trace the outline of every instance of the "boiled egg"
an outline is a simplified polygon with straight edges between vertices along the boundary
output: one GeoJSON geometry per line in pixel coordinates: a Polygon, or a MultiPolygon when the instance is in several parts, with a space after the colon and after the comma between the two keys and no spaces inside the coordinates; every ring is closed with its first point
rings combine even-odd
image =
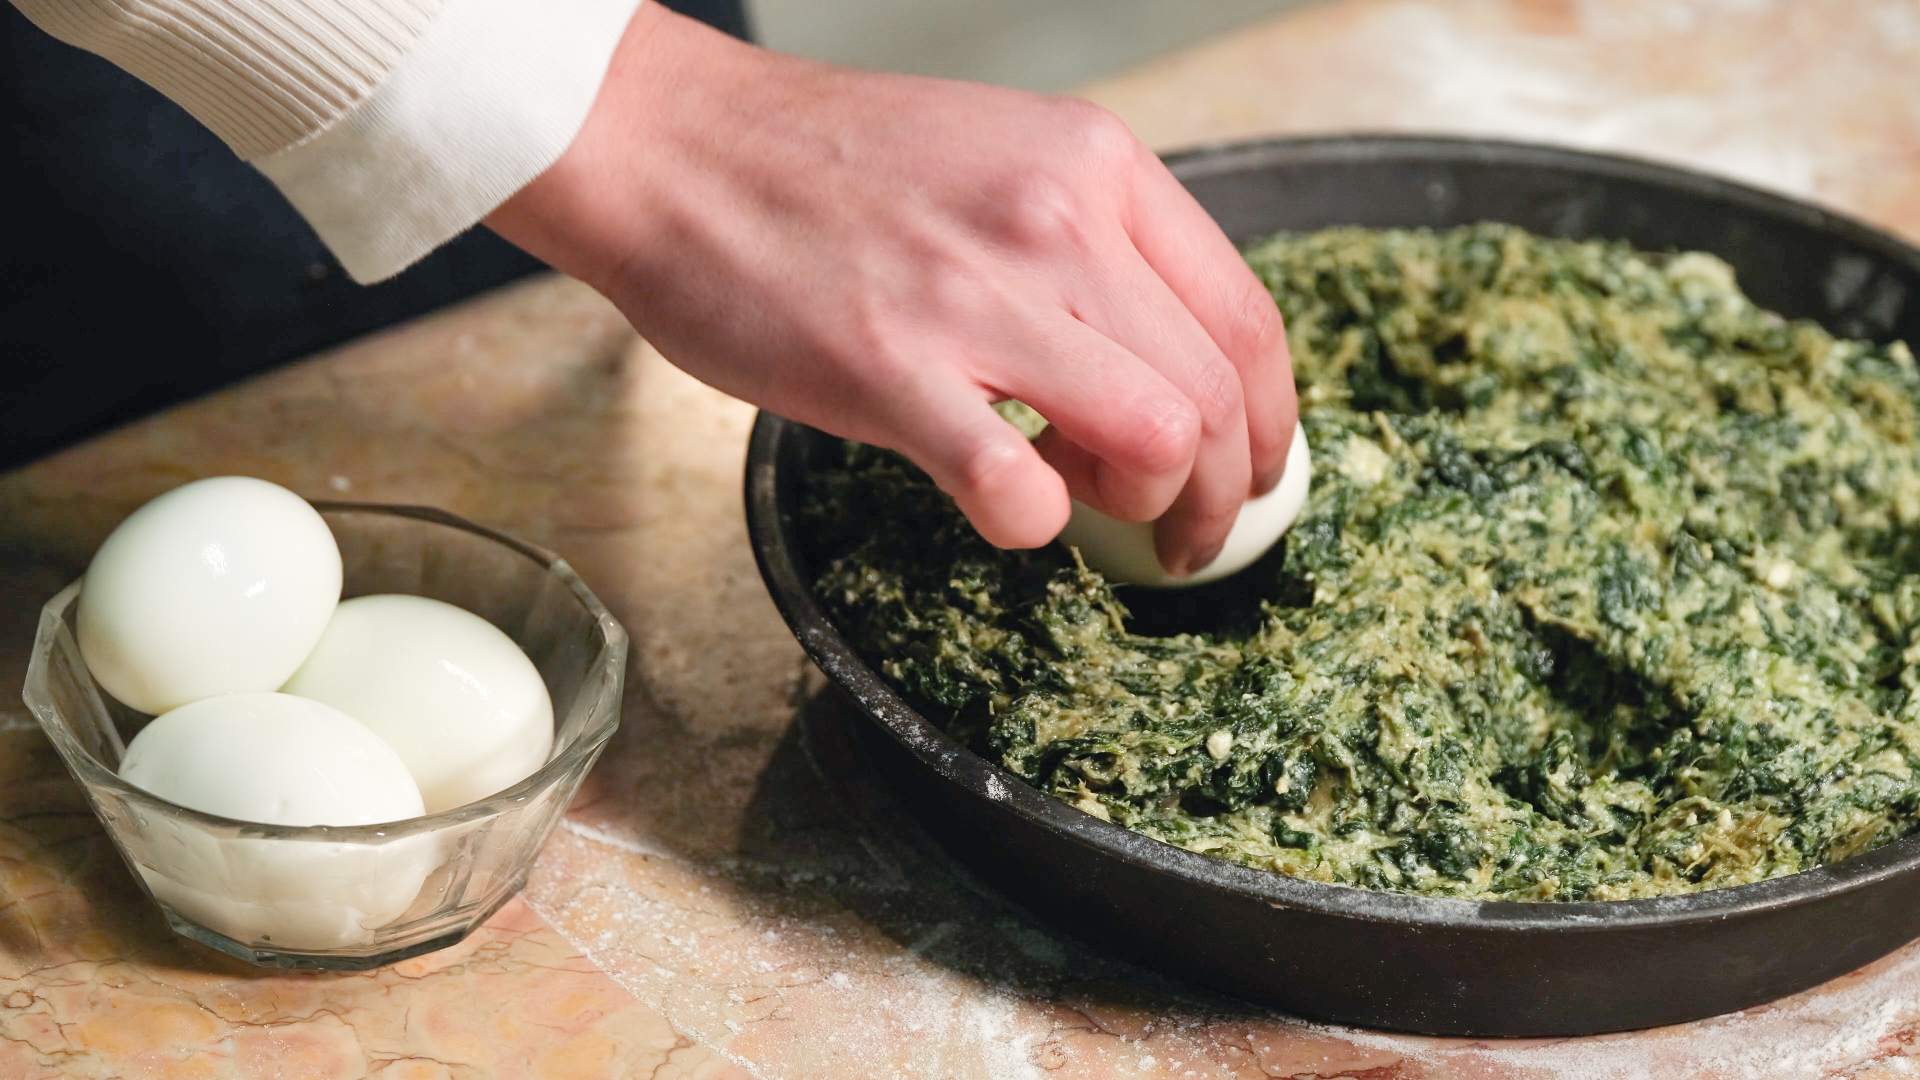
{"type": "Polygon", "coordinates": [[[553,710],[548,690],[537,669],[511,638],[483,618],[440,600],[410,595],[370,595],[341,602],[309,658],[283,687],[285,692],[321,701],[359,720],[393,746],[412,773],[430,813],[470,803],[504,789],[540,768],[553,744],[553,710]]]}
{"type": "Polygon", "coordinates": [[[341,595],[342,561],[335,540],[322,517],[299,496],[271,482],[245,477],[219,477],[192,482],[154,498],[125,519],[100,546],[85,575],[77,612],[78,643],[89,671],[110,695],[138,711],[157,714],[215,694],[276,690],[296,669],[320,637],[341,595]]]}
{"type": "Polygon", "coordinates": [[[1150,586],[1191,586],[1221,579],[1249,566],[1275,545],[1302,511],[1310,488],[1311,459],[1304,429],[1297,425],[1280,481],[1272,491],[1249,500],[1240,511],[1219,555],[1203,568],[1182,579],[1162,568],[1155,549],[1154,522],[1124,522],[1074,500],[1069,519],[1058,540],[1078,549],[1085,564],[1117,582],[1150,586]]]}
{"type": "MultiPolygon", "coordinates": [[[[293,826],[363,826],[420,816],[424,809],[419,790],[397,753],[364,725],[326,704],[280,693],[240,693],[205,698],[161,715],[140,731],[127,747],[118,772],[127,782],[183,807],[246,822],[293,826]]],[[[438,861],[439,845],[432,834],[401,836],[385,842],[349,844],[319,838],[247,836],[245,830],[156,814],[141,824],[139,849],[130,851],[152,893],[183,916],[241,942],[263,942],[290,948],[335,948],[363,943],[409,908],[438,861]]]]}

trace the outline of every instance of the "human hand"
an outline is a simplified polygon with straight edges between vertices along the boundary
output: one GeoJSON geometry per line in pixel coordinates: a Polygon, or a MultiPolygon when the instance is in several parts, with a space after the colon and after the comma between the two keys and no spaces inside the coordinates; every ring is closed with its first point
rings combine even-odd
{"type": "Polygon", "coordinates": [[[1295,427],[1296,404],[1285,334],[1273,300],[1205,212],[1117,117],[1085,102],[959,82],[856,72],[793,59],[741,44],[649,3],[630,25],[588,120],[563,158],[487,220],[503,236],[603,291],[671,362],[725,392],[835,434],[900,451],[929,473],[988,541],[1004,547],[1040,547],[1060,532],[1073,497],[1126,521],[1155,520],[1157,554],[1169,571],[1188,572],[1212,561],[1245,499],[1277,483],[1295,427]],[[1031,445],[990,406],[1009,397],[1031,404],[1052,426],[1031,445]]]}

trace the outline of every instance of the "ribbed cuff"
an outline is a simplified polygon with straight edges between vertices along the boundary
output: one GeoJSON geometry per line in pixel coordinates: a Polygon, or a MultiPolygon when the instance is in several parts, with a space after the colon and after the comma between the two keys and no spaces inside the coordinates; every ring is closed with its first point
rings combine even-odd
{"type": "Polygon", "coordinates": [[[446,6],[370,95],[334,124],[304,141],[252,161],[307,220],[355,280],[368,284],[392,276],[475,224],[557,160],[578,132],[597,94],[612,54],[640,0],[448,0],[446,6]]]}
{"type": "Polygon", "coordinates": [[[410,50],[441,10],[443,0],[14,0],[23,14],[54,36],[107,58],[177,102],[245,159],[272,152],[320,132],[365,97],[410,50]]]}

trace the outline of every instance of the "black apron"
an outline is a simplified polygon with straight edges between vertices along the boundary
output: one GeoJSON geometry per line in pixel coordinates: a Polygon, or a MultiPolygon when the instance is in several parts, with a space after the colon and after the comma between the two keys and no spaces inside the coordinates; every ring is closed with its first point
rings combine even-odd
{"type": "MultiPolygon", "coordinates": [[[[246,375],[397,322],[532,272],[542,265],[482,228],[473,230],[391,280],[369,287],[355,285],[273,186],[169,100],[107,62],[41,33],[8,3],[0,5],[0,302],[0,468],[18,465],[98,431],[210,390],[246,375]]],[[[741,0],[693,0],[669,5],[744,38],[747,32],[741,0]]]]}

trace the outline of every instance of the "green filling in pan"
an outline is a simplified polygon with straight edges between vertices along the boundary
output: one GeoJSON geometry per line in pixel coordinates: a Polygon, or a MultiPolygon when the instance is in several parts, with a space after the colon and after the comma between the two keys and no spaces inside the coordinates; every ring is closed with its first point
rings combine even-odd
{"type": "Polygon", "coordinates": [[[1619,244],[1545,239],[1499,225],[1439,232],[1346,230],[1273,237],[1246,252],[1286,316],[1315,471],[1308,506],[1279,551],[1230,583],[1234,599],[1184,633],[1149,632],[1126,610],[1167,600],[1116,590],[1062,547],[1015,554],[989,548],[922,474],[893,454],[848,444],[841,465],[814,473],[802,502],[819,596],[859,651],[960,738],[1033,785],[1090,813],[1185,849],[1297,877],[1427,895],[1534,900],[1624,899],[1744,884],[1851,856],[1920,828],[1920,372],[1906,346],[1843,340],[1754,306],[1712,256],[1647,254],[1619,244]]]}

